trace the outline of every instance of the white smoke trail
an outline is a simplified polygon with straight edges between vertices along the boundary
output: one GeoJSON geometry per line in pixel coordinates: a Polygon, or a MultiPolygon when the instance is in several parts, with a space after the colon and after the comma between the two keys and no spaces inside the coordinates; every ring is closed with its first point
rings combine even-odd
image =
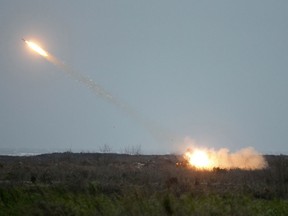
{"type": "Polygon", "coordinates": [[[69,75],[69,76],[83,84],[89,88],[95,93],[99,96],[118,106],[122,108],[122,109],[126,107],[123,103],[121,103],[114,97],[98,84],[94,81],[83,75],[77,72],[62,62],[60,61],[54,56],[48,52],[36,43],[32,41],[28,40],[26,40],[22,38],[26,45],[34,51],[53,64],[61,69],[69,75]]]}
{"type": "Polygon", "coordinates": [[[64,72],[73,79],[78,81],[83,84],[87,87],[94,93],[98,96],[113,104],[119,108],[128,115],[136,122],[150,133],[150,134],[159,144],[164,143],[170,142],[172,140],[171,133],[165,132],[162,128],[158,127],[148,119],[143,117],[137,112],[126,104],[124,103],[107,91],[93,80],[81,74],[74,70],[64,63],[59,60],[54,56],[47,52],[49,54],[45,58],[50,62],[61,69],[64,72]]]}
{"type": "Polygon", "coordinates": [[[62,62],[60,61],[54,56],[50,54],[46,58],[47,60],[64,71],[67,75],[83,84],[94,92],[98,96],[112,103],[121,107],[124,106],[114,97],[102,87],[93,80],[77,72],[62,62]]]}

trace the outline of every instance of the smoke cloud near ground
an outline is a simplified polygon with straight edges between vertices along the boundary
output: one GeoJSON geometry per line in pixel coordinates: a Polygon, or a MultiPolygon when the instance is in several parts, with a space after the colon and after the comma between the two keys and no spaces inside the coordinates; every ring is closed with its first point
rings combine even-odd
{"type": "Polygon", "coordinates": [[[211,148],[203,148],[199,146],[190,138],[185,138],[185,144],[189,146],[186,153],[193,154],[194,151],[202,151],[206,153],[208,157],[211,162],[211,166],[207,167],[208,169],[212,169],[216,167],[223,169],[237,169],[250,170],[263,169],[267,167],[268,165],[263,155],[256,151],[253,147],[249,147],[241,149],[235,152],[230,152],[230,150],[226,148],[221,148],[218,150],[211,148]]]}

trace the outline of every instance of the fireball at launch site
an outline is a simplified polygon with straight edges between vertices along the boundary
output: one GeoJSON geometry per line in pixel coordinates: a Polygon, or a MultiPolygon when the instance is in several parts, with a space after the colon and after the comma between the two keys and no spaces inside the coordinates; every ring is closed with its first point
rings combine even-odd
{"type": "Polygon", "coordinates": [[[243,148],[239,150],[234,152],[230,152],[230,150],[226,148],[215,149],[211,148],[204,148],[195,144],[192,140],[186,138],[186,142],[189,147],[183,155],[184,160],[186,161],[189,167],[201,170],[213,170],[214,168],[229,169],[255,170],[263,169],[267,168],[268,165],[263,155],[258,152],[252,147],[243,148]]]}

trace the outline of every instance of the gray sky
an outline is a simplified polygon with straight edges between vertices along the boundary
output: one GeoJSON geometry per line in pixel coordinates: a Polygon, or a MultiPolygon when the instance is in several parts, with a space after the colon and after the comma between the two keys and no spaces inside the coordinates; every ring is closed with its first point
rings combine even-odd
{"type": "Polygon", "coordinates": [[[0,0],[0,145],[0,149],[9,148],[41,149],[47,151],[59,149],[77,151],[96,151],[104,144],[109,145],[113,151],[120,152],[128,147],[141,145],[142,153],[164,153],[181,151],[186,147],[183,141],[186,136],[194,139],[199,145],[214,148],[227,147],[233,151],[248,146],[252,146],[262,153],[287,153],[288,133],[287,66],[288,46],[288,2],[259,0],[223,1],[171,1],[167,0],[147,1],[99,1],[53,0],[49,1],[31,0],[0,0]],[[120,100],[134,109],[146,122],[144,126],[116,106],[98,97],[86,87],[65,75],[60,69],[29,50],[21,40],[22,37],[26,39],[36,39],[47,50],[78,72],[93,79],[120,100]]]}

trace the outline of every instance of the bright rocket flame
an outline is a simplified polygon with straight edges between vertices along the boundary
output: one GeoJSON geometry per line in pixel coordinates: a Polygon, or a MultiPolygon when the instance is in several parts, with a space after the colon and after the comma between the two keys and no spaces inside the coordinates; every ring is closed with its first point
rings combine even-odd
{"type": "Polygon", "coordinates": [[[59,60],[54,56],[46,51],[40,46],[36,43],[35,42],[26,40],[22,38],[22,40],[26,43],[28,47],[42,56],[51,63],[63,70],[65,72],[74,79],[84,84],[99,96],[100,96],[113,103],[121,108],[131,115],[134,115],[130,112],[134,112],[133,111],[129,109],[126,105],[122,103],[114,97],[103,88],[94,81],[84,76],[71,68],[70,67],[59,60]]]}
{"type": "Polygon", "coordinates": [[[195,149],[197,150],[192,151],[188,151],[184,154],[184,158],[188,161],[189,165],[190,165],[198,169],[206,169],[208,170],[213,169],[214,165],[213,161],[209,156],[208,152],[204,150],[195,149]]]}
{"type": "Polygon", "coordinates": [[[25,39],[25,43],[33,50],[39,54],[44,57],[48,57],[48,54],[45,50],[35,43],[31,41],[26,41],[25,39]]]}

